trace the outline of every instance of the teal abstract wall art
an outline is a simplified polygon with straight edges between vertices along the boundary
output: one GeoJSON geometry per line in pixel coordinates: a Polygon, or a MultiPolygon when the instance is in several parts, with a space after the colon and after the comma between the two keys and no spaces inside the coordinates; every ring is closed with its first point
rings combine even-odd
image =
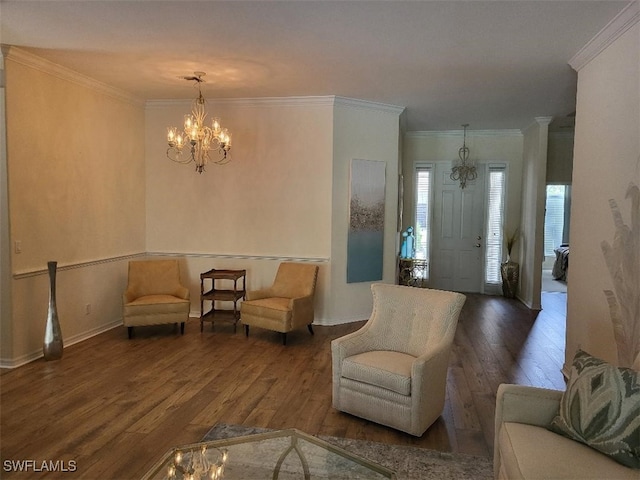
{"type": "Polygon", "coordinates": [[[351,163],[349,224],[347,248],[347,283],[353,283],[383,280],[384,218],[385,206],[385,176],[386,162],[376,161],[353,159],[351,163]]]}

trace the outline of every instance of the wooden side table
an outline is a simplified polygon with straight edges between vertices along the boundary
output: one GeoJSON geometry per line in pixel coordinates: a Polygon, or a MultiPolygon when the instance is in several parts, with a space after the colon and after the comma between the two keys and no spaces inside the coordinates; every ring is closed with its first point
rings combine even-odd
{"type": "Polygon", "coordinates": [[[201,333],[203,330],[204,321],[210,321],[213,329],[214,320],[229,320],[234,322],[234,334],[236,331],[237,323],[240,318],[240,313],[237,303],[240,299],[245,299],[246,293],[246,270],[212,269],[208,271],[200,274],[201,286],[200,304],[201,310],[200,321],[201,333]],[[216,302],[231,302],[233,305],[231,309],[216,308],[216,302]],[[207,312],[204,311],[204,305],[205,301],[211,301],[211,309],[207,312]],[[210,290],[205,290],[205,281],[211,281],[210,290]],[[229,282],[233,282],[233,288],[229,282]]]}

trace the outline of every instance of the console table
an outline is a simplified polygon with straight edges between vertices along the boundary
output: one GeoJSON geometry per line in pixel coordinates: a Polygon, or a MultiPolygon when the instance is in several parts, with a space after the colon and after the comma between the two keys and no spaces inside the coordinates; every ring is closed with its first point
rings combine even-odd
{"type": "Polygon", "coordinates": [[[428,264],[426,260],[409,258],[400,258],[399,261],[398,280],[398,284],[401,285],[419,287],[426,287],[426,273],[428,264]]]}
{"type": "Polygon", "coordinates": [[[200,320],[200,327],[202,333],[204,321],[210,321],[213,327],[215,319],[233,321],[234,325],[234,334],[237,327],[237,323],[240,318],[240,312],[237,304],[240,299],[244,299],[246,294],[246,270],[212,269],[208,271],[200,274],[201,285],[200,306],[201,311],[200,320]],[[232,303],[232,308],[222,309],[216,307],[216,302],[228,302],[232,303]],[[211,309],[205,313],[205,301],[211,302],[211,309]],[[205,282],[210,282],[210,289],[206,291],[205,282]]]}

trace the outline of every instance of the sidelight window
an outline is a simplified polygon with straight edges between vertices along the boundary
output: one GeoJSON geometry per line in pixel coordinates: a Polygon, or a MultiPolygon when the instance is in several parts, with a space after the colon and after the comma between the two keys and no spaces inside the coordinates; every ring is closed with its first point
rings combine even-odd
{"type": "Polygon", "coordinates": [[[487,221],[486,226],[485,259],[485,282],[488,284],[497,284],[501,283],[500,266],[502,260],[504,211],[506,183],[506,174],[504,166],[491,166],[490,164],[488,175],[487,221]]]}
{"type": "MultiPolygon", "coordinates": [[[[415,238],[415,258],[429,260],[430,229],[431,231],[431,210],[433,179],[433,167],[429,165],[416,166],[415,183],[416,187],[415,198],[415,228],[414,232],[415,238]]],[[[428,266],[424,274],[426,280],[429,276],[428,266]]]]}

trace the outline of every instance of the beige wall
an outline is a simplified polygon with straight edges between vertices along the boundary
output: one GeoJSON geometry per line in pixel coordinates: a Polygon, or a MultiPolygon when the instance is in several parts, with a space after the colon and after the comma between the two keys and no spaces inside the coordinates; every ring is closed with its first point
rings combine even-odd
{"type": "Polygon", "coordinates": [[[232,162],[222,166],[209,165],[204,173],[196,174],[193,164],[185,166],[170,161],[166,156],[166,126],[180,124],[184,114],[190,110],[190,102],[170,103],[152,102],[147,109],[146,121],[147,141],[147,247],[150,252],[196,253],[269,257],[329,258],[331,242],[331,178],[333,99],[328,97],[316,100],[304,98],[293,104],[285,99],[264,104],[258,100],[237,105],[229,103],[208,104],[209,111],[216,114],[233,134],[232,162]]]}
{"type": "MultiPolygon", "coordinates": [[[[617,353],[608,306],[603,291],[614,287],[605,263],[601,247],[603,241],[613,243],[615,229],[609,201],[615,199],[625,224],[631,226],[631,201],[624,196],[631,181],[640,186],[640,26],[638,22],[578,71],[577,111],[574,156],[571,222],[571,249],[568,288],[567,335],[566,361],[568,366],[578,346],[612,363],[617,361],[617,353]]],[[[639,303],[640,285],[629,285],[635,292],[636,308],[639,303]]],[[[640,320],[636,311],[636,326],[640,320]]]]}
{"type": "Polygon", "coordinates": [[[546,184],[560,184],[571,185],[572,181],[573,157],[573,152],[574,136],[573,132],[569,133],[564,133],[550,132],[548,140],[547,165],[546,180],[546,184]]]}
{"type": "Polygon", "coordinates": [[[346,100],[337,104],[335,112],[333,158],[333,172],[332,239],[330,272],[327,276],[327,302],[325,306],[328,322],[337,323],[368,319],[372,309],[372,297],[370,287],[372,282],[347,283],[347,242],[349,222],[350,178],[351,160],[358,159],[385,162],[385,200],[383,277],[380,281],[386,283],[395,283],[397,239],[399,150],[400,135],[399,131],[401,108],[346,100]]]}
{"type": "Polygon", "coordinates": [[[10,54],[7,61],[7,136],[11,234],[14,242],[20,242],[22,253],[13,255],[12,264],[14,273],[23,273],[44,268],[48,260],[57,260],[61,265],[98,260],[143,251],[145,234],[144,215],[144,145],[140,140],[144,134],[144,121],[142,105],[110,96],[90,86],[85,86],[14,60],[10,54]]]}
{"type": "Polygon", "coordinates": [[[110,88],[17,50],[10,50],[5,59],[7,154],[11,264],[2,266],[4,272],[9,267],[12,277],[11,314],[2,313],[2,331],[11,331],[10,339],[3,338],[2,363],[11,365],[35,358],[41,354],[48,291],[47,260],[57,261],[60,269],[57,280],[59,315],[65,343],[74,343],[120,322],[120,300],[124,270],[122,257],[143,253],[145,249],[145,212],[144,151],[144,113],[143,104],[110,88]],[[16,242],[20,244],[20,254],[15,248],[16,242]]]}

